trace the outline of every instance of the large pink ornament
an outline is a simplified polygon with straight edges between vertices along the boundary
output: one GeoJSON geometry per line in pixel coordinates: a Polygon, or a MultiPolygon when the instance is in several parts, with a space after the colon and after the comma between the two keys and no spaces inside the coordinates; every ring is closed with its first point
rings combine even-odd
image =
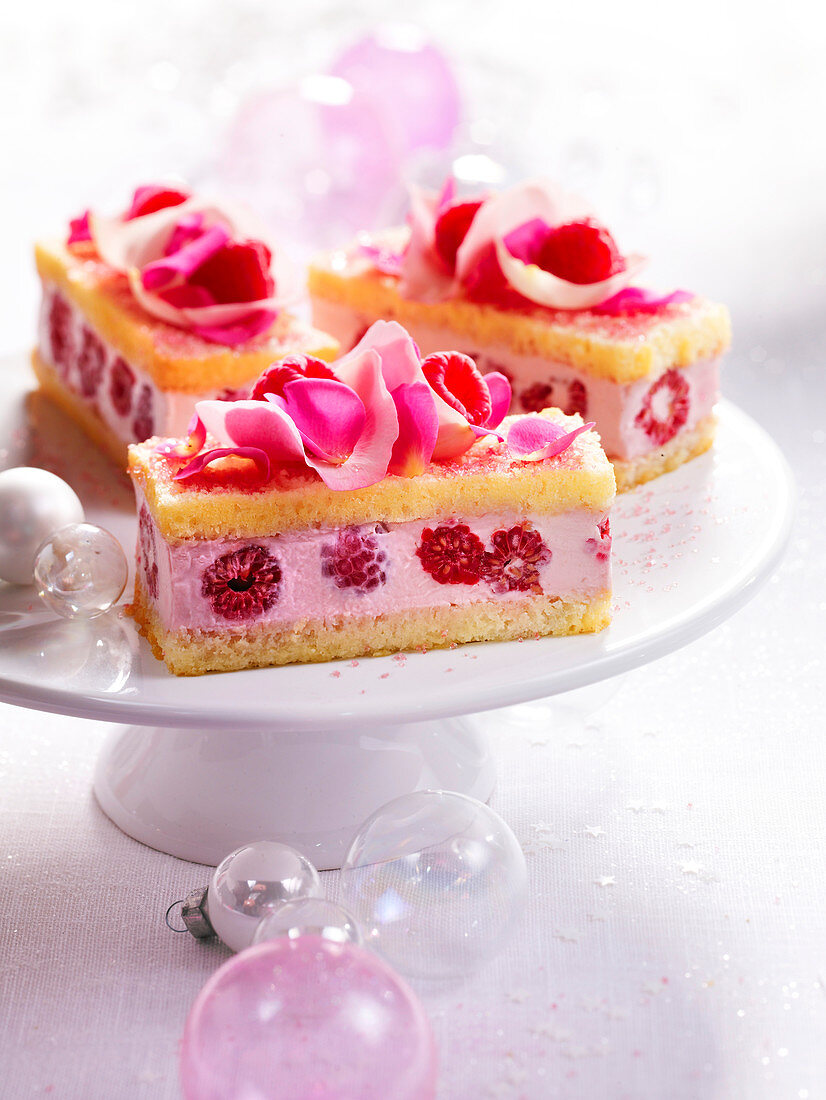
{"type": "Polygon", "coordinates": [[[334,75],[345,78],[359,92],[381,107],[393,124],[407,154],[422,148],[445,149],[450,145],[461,115],[461,98],[455,78],[445,57],[424,35],[420,28],[407,24],[388,24],[379,27],[343,52],[329,69],[334,75]]]}
{"type": "Polygon", "coordinates": [[[294,939],[280,938],[252,946],[231,958],[208,981],[194,1003],[186,1023],[181,1052],[181,1078],[185,1100],[240,1100],[254,1096],[259,1100],[325,1100],[433,1100],[438,1066],[431,1026],[418,999],[389,966],[371,952],[349,943],[336,943],[313,934],[294,939]]]}
{"type": "Polygon", "coordinates": [[[236,115],[213,171],[222,190],[235,196],[260,213],[280,241],[288,240],[296,250],[332,247],[361,229],[376,227],[395,210],[404,191],[401,182],[402,145],[384,109],[368,94],[357,89],[341,76],[312,74],[290,87],[269,91],[247,101],[236,115]]]}

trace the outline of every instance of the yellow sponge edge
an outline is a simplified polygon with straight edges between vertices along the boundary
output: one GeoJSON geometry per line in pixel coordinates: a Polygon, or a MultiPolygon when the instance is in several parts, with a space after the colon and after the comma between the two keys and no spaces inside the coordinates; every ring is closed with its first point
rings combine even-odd
{"type": "MultiPolygon", "coordinates": [[[[491,437],[478,441],[468,453],[451,462],[431,464],[420,476],[408,478],[392,475],[365,490],[331,491],[314,473],[276,470],[270,482],[259,489],[237,488],[217,468],[204,484],[194,488],[173,479],[174,469],[157,452],[158,438],[129,447],[129,474],[142,489],[156,524],[166,541],[175,542],[193,538],[258,537],[309,527],[335,527],[382,521],[396,523],[432,517],[481,515],[492,512],[553,514],[581,508],[606,512],[615,497],[615,474],[603,451],[596,431],[582,433],[565,452],[554,458],[533,462],[512,460],[504,444],[491,437]]],[[[583,422],[579,416],[566,416],[557,409],[547,409],[538,415],[557,421],[569,430],[583,422]]],[[[500,429],[505,432],[513,418],[506,418],[500,429]]]]}
{"type": "Polygon", "coordinates": [[[292,353],[305,353],[332,361],[338,354],[339,346],[334,338],[299,321],[282,311],[267,334],[235,349],[209,342],[150,317],[134,300],[125,277],[114,272],[99,261],[75,255],[60,242],[39,242],[35,248],[37,270],[42,280],[56,284],[87,318],[98,334],[128,361],[146,372],[161,389],[193,393],[239,387],[256,377],[275,360],[292,353]]]}
{"type": "Polygon", "coordinates": [[[158,659],[164,661],[171,672],[179,676],[308,662],[383,655],[394,652],[438,648],[474,641],[500,641],[597,632],[610,622],[610,593],[602,593],[590,600],[568,600],[538,595],[521,601],[484,601],[464,607],[431,607],[382,615],[300,620],[287,626],[262,625],[239,631],[165,631],[149,604],[138,581],[131,612],[158,659]]]}
{"type": "Polygon", "coordinates": [[[519,355],[540,356],[625,385],[673,367],[684,367],[701,360],[718,356],[731,344],[731,326],[727,308],[699,297],[680,307],[676,314],[660,319],[645,317],[638,321],[598,316],[586,313],[572,314],[562,322],[540,310],[510,311],[460,298],[428,303],[403,298],[398,292],[398,279],[381,273],[348,253],[338,251],[319,256],[309,267],[308,285],[311,298],[350,307],[368,324],[377,319],[395,320],[408,328],[423,325],[449,328],[468,346],[506,346],[519,355]]]}

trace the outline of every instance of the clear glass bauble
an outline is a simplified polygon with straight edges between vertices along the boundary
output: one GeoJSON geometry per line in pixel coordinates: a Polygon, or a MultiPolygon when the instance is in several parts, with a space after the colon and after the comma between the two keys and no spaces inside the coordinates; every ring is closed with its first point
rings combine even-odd
{"type": "Polygon", "coordinates": [[[93,618],[107,612],[123,594],[128,578],[128,565],[121,545],[113,535],[101,527],[87,523],[70,523],[51,534],[38,549],[34,561],[34,576],[39,596],[51,609],[66,618],[93,618]]]}
{"type": "Polygon", "coordinates": [[[368,818],[354,839],[341,869],[341,900],[361,925],[367,945],[373,947],[405,975],[439,981],[467,976],[501,951],[513,934],[523,906],[528,876],[523,851],[508,825],[486,805],[471,797],[446,791],[419,791],[393,800],[368,818]]]}
{"type": "Polygon", "coordinates": [[[318,897],[308,897],[286,902],[261,920],[253,937],[253,944],[284,936],[294,939],[303,935],[316,935],[334,942],[362,944],[363,938],[357,922],[349,912],[330,900],[318,897]]]}
{"type": "Polygon", "coordinates": [[[288,845],[275,841],[257,841],[244,846],[229,854],[217,867],[208,888],[207,902],[209,919],[218,937],[236,952],[250,945],[260,921],[285,902],[304,897],[321,897],[323,893],[318,872],[306,857],[288,845]]]}

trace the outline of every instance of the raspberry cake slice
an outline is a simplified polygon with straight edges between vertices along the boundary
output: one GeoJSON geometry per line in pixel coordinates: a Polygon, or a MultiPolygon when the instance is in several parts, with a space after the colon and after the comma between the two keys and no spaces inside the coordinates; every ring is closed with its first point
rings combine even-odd
{"type": "Polygon", "coordinates": [[[474,358],[483,373],[496,370],[513,381],[513,412],[534,412],[550,404],[595,421],[621,490],[651,479],[706,451],[713,442],[720,359],[730,342],[730,323],[726,308],[683,290],[660,296],[631,285],[644,265],[644,256],[622,254],[611,235],[583,202],[537,180],[498,195],[467,201],[458,199],[450,181],[439,197],[414,191],[408,227],[387,232],[317,258],[308,274],[314,323],[331,332],[347,349],[376,318],[396,319],[406,326],[425,354],[444,346],[458,347],[474,358]]]}
{"type": "Polygon", "coordinates": [[[501,374],[484,379],[466,358],[449,353],[420,360],[415,344],[398,324],[373,325],[355,350],[328,368],[308,359],[275,364],[260,378],[249,401],[198,403],[194,432],[188,441],[150,440],[130,448],[130,472],[135,485],[140,532],[133,613],[157,656],[177,675],[381,654],[484,640],[503,640],[599,631],[609,623],[611,540],[608,515],[615,493],[614,473],[591,426],[555,410],[501,420],[511,394],[501,374]]]}
{"type": "Polygon", "coordinates": [[[184,434],[196,400],[245,396],[265,365],[294,351],[332,359],[338,350],[336,340],[292,317],[283,307],[288,291],[287,280],[248,214],[210,203],[183,190],[151,185],[136,189],[130,208],[118,218],[106,219],[88,213],[73,221],[68,239],[37,244],[36,261],[42,287],[38,343],[31,360],[41,388],[85,429],[87,434],[123,466],[128,444],[156,434],[184,434]]]}

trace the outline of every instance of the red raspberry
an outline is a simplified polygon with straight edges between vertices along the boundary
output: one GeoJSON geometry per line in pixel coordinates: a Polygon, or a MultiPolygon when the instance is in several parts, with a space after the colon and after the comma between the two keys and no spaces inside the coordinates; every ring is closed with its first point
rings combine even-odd
{"type": "Polygon", "coordinates": [[[458,352],[433,353],[422,361],[422,370],[431,388],[451,406],[474,425],[485,425],[493,412],[489,390],[474,362],[468,356],[458,352]]]}
{"type": "Polygon", "coordinates": [[[81,393],[86,397],[92,397],[96,393],[102,377],[106,355],[105,349],[102,343],[94,333],[84,327],[78,361],[78,367],[80,374],[80,381],[81,393]]]}
{"type": "Polygon", "coordinates": [[[288,382],[303,378],[336,379],[336,375],[325,362],[315,357],[301,354],[289,356],[275,363],[264,371],[253,386],[249,399],[264,400],[267,393],[283,397],[284,387],[288,382]]]}
{"type": "Polygon", "coordinates": [[[124,417],[128,416],[131,410],[133,389],[135,384],[135,375],[129,366],[122,357],[118,357],[112,367],[109,389],[110,398],[115,409],[119,416],[124,417]]]}
{"type": "Polygon", "coordinates": [[[227,553],[214,561],[204,572],[201,587],[202,595],[209,600],[215,612],[225,619],[250,619],[262,614],[278,600],[282,572],[276,558],[269,554],[263,546],[250,545],[227,553]]]}
{"type": "Polygon", "coordinates": [[[240,400],[245,400],[250,397],[248,388],[225,388],[216,395],[215,400],[221,401],[232,402],[240,400]]]}
{"type": "Polygon", "coordinates": [[[383,525],[375,525],[370,533],[361,531],[356,527],[350,527],[339,533],[335,542],[323,546],[321,552],[321,565],[322,575],[331,578],[338,589],[353,589],[359,594],[366,594],[386,583],[385,566],[387,555],[380,547],[376,535],[387,530],[383,525]]]}
{"type": "Polygon", "coordinates": [[[135,417],[133,421],[132,428],[136,441],[140,442],[154,435],[154,422],[152,406],[152,391],[148,385],[144,385],[137,400],[135,417]]]}
{"type": "Polygon", "coordinates": [[[643,429],[655,445],[663,445],[675,436],[687,421],[689,409],[688,384],[679,370],[672,368],[659,377],[646,394],[643,405],[635,419],[635,425],[643,429]]]}
{"type": "Polygon", "coordinates": [[[482,542],[465,524],[441,525],[434,530],[426,528],[422,531],[421,544],[415,549],[425,571],[441,584],[464,584],[473,585],[479,582],[481,560],[484,549],[482,542]]]}
{"type": "Polygon", "coordinates": [[[435,250],[451,273],[455,272],[457,252],[463,241],[478,210],[482,206],[482,201],[468,201],[449,206],[438,218],[435,225],[435,250]]]}
{"type": "Polygon", "coordinates": [[[536,383],[520,394],[520,404],[525,412],[534,413],[552,405],[552,396],[554,388],[552,384],[536,383]]]}
{"type": "Polygon", "coordinates": [[[586,219],[557,226],[550,232],[541,247],[537,261],[541,268],[569,282],[582,285],[600,282],[623,268],[624,264],[616,244],[608,230],[594,221],[586,219]]]}
{"type": "Polygon", "coordinates": [[[528,591],[541,592],[538,566],[551,559],[551,551],[529,522],[506,529],[497,530],[491,535],[492,550],[484,552],[481,563],[481,574],[497,594],[512,591],[528,591]]]}
{"type": "Polygon", "coordinates": [[[55,365],[61,369],[61,373],[65,375],[70,367],[75,353],[72,329],[72,309],[62,296],[56,293],[52,297],[48,318],[49,338],[52,359],[55,365]]]}
{"type": "Polygon", "coordinates": [[[609,517],[606,517],[598,526],[599,538],[590,538],[586,540],[586,545],[589,551],[594,554],[598,561],[607,561],[610,557],[612,542],[612,537],[610,531],[610,526],[609,517]]]}
{"type": "Polygon", "coordinates": [[[140,556],[146,587],[151,598],[157,599],[159,594],[158,567],[156,561],[156,550],[155,537],[148,510],[144,503],[139,514],[140,556]]]}
{"type": "Polygon", "coordinates": [[[566,414],[571,415],[577,413],[581,415],[584,419],[586,415],[588,407],[588,400],[586,387],[580,380],[575,379],[569,383],[567,401],[563,410],[566,414]]]}

